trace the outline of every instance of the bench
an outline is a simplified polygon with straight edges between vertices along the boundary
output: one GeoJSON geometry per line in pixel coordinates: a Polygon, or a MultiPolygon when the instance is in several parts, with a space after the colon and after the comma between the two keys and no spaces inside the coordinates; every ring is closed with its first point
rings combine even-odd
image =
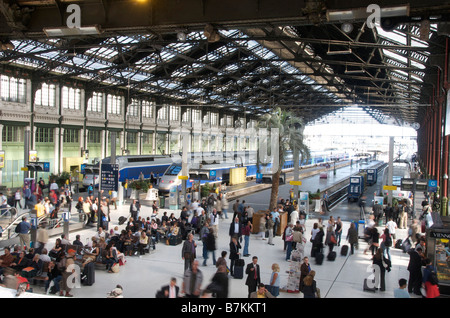
{"type": "Polygon", "coordinates": [[[29,278],[29,283],[32,284],[39,284],[39,282],[44,282],[48,279],[49,267],[49,262],[44,262],[43,264],[42,271],[35,276],[31,278],[29,278]]]}

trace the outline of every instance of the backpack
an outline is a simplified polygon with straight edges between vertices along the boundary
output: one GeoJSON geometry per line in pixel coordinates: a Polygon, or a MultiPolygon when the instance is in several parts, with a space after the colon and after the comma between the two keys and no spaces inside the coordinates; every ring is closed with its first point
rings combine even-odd
{"type": "Polygon", "coordinates": [[[431,271],[429,276],[428,281],[433,285],[437,285],[439,282],[437,275],[435,271],[431,271]]]}
{"type": "Polygon", "coordinates": [[[21,228],[19,227],[21,227],[21,223],[17,224],[17,226],[15,228],[15,233],[20,233],[21,228]]]}
{"type": "Polygon", "coordinates": [[[391,247],[392,245],[392,239],[390,235],[388,235],[385,240],[385,246],[387,247],[391,247]]]}

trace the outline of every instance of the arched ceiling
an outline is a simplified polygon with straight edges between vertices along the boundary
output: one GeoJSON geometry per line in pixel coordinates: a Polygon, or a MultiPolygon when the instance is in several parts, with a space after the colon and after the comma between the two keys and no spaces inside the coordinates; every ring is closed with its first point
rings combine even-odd
{"type": "Polygon", "coordinates": [[[213,107],[261,115],[278,106],[293,110],[309,122],[349,105],[358,104],[381,123],[388,117],[394,118],[399,125],[418,123],[430,104],[438,73],[444,64],[445,38],[448,34],[449,1],[377,1],[382,11],[380,25],[371,28],[367,25],[369,13],[365,12],[371,1],[287,1],[255,0],[248,1],[184,0],[124,0],[120,1],[96,0],[76,1],[54,0],[41,1],[23,0],[10,1],[2,0],[0,4],[0,41],[4,44],[0,56],[0,64],[3,69],[20,67],[29,70],[37,80],[63,82],[76,79],[92,90],[126,90],[133,97],[150,98],[159,103],[172,103],[213,107]],[[80,9],[81,29],[67,28],[67,21],[72,11],[66,12],[69,4],[77,4],[80,9]],[[353,28],[352,32],[344,32],[342,26],[347,21],[353,28]],[[385,17],[385,12],[399,10],[396,17],[385,17]],[[82,35],[84,26],[91,33],[82,35]],[[403,6],[407,8],[404,14],[400,12],[403,6]],[[52,36],[62,31],[63,36],[52,36]]]}

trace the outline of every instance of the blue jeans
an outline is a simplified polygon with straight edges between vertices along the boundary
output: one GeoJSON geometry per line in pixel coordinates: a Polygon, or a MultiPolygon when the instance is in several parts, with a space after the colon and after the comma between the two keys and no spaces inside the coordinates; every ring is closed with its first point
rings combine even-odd
{"type": "Polygon", "coordinates": [[[227,213],[227,209],[222,208],[222,213],[225,217],[225,219],[228,219],[227,213]]]}
{"type": "Polygon", "coordinates": [[[215,251],[214,250],[210,251],[206,250],[206,254],[204,254],[204,260],[203,265],[206,266],[206,263],[210,252],[212,252],[212,255],[213,265],[217,264],[216,263],[215,251]]]}
{"type": "Polygon", "coordinates": [[[292,241],[286,241],[286,260],[289,260],[291,255],[292,249],[292,241]]]}
{"type": "MultiPolygon", "coordinates": [[[[58,292],[60,291],[60,281],[62,280],[62,276],[60,275],[56,277],[53,280],[55,288],[55,291],[58,292]]],[[[50,280],[46,280],[45,283],[45,291],[47,292],[48,289],[51,281],[50,280]]]]}
{"type": "Polygon", "coordinates": [[[342,231],[335,231],[335,234],[338,246],[340,245],[341,241],[342,231]]]}
{"type": "Polygon", "coordinates": [[[243,254],[244,256],[249,254],[248,252],[249,242],[249,238],[251,238],[247,235],[245,235],[244,238],[244,245],[243,254]]]}

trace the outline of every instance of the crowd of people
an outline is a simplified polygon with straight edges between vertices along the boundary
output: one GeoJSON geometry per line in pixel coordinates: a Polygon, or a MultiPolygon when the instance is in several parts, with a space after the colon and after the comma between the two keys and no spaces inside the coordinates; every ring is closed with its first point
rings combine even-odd
{"type": "MultiPolygon", "coordinates": [[[[307,235],[311,244],[310,258],[315,258],[327,250],[329,256],[337,246],[349,244],[350,254],[354,254],[359,242],[356,226],[352,222],[347,232],[346,242],[342,235],[344,226],[340,218],[329,217],[325,224],[321,216],[314,224],[311,233],[306,233],[306,214],[299,209],[296,201],[279,199],[276,208],[260,217],[258,230],[253,228],[254,209],[245,200],[237,199],[232,206],[233,217],[228,217],[229,203],[225,193],[212,194],[201,200],[193,200],[189,205],[182,208],[178,217],[164,211],[159,218],[157,202],[152,203],[152,216],[142,217],[140,200],[131,200],[128,216],[121,231],[117,226],[109,231],[111,216],[110,205],[117,207],[114,194],[108,198],[95,196],[93,191],[78,198],[73,207],[87,224],[100,222],[99,232],[85,245],[78,238],[71,243],[63,237],[57,239],[55,245],[49,252],[45,249],[48,239],[40,226],[37,237],[36,248],[22,251],[5,249],[5,254],[0,257],[1,275],[5,270],[15,275],[17,282],[23,282],[42,271],[42,263],[49,258],[49,273],[45,288],[53,281],[52,292],[71,297],[70,290],[64,282],[66,263],[76,262],[77,252],[71,249],[64,252],[64,244],[82,245],[84,251],[83,261],[98,261],[97,256],[101,253],[108,272],[113,272],[112,268],[117,262],[124,266],[127,257],[135,255],[143,256],[158,243],[171,244],[171,239],[178,237],[184,242],[181,247],[181,258],[184,263],[184,276],[181,288],[177,287],[176,278],[172,278],[169,284],[161,288],[155,297],[205,297],[212,296],[222,298],[228,297],[228,277],[240,278],[236,271],[240,257],[250,257],[250,236],[254,232],[257,239],[267,240],[268,245],[273,245],[277,235],[283,240],[286,261],[292,261],[294,251],[300,252],[295,254],[296,260],[301,262],[301,275],[299,287],[305,298],[320,297],[320,291],[315,280],[316,271],[312,269],[304,250],[307,235]],[[216,257],[219,223],[231,218],[229,225],[229,250],[224,250],[216,257]],[[196,235],[202,246],[202,266],[207,266],[209,258],[217,270],[209,284],[205,284],[197,252],[196,235]],[[287,214],[287,224],[281,229],[281,217],[283,213],[287,214]]],[[[373,263],[381,267],[380,292],[385,290],[385,271],[390,271],[391,265],[390,248],[396,245],[396,229],[406,227],[405,216],[411,216],[408,200],[392,207],[388,205],[382,209],[376,206],[372,210],[365,234],[367,245],[364,254],[371,250],[373,263]],[[383,231],[379,233],[380,220],[385,217],[385,225],[383,231]]],[[[6,204],[12,203],[17,208],[21,209],[22,194],[25,199],[25,206],[31,206],[41,213],[55,218],[62,207],[72,208],[72,196],[66,187],[59,188],[52,183],[48,187],[40,181],[32,194],[28,185],[14,194],[6,195],[14,198],[14,202],[6,198],[6,204]],[[43,193],[48,188],[47,196],[43,193]]],[[[418,220],[413,218],[409,228],[409,239],[417,246],[407,252],[412,256],[408,270],[411,274],[407,283],[408,292],[417,294],[421,286],[430,289],[428,279],[433,271],[431,264],[424,256],[424,242],[418,220]],[[427,273],[423,275],[416,269],[426,265],[427,273]]],[[[280,288],[280,265],[272,263],[272,273],[268,284],[262,284],[257,256],[253,256],[244,270],[247,276],[245,283],[248,287],[248,297],[278,297],[280,288]]],[[[21,231],[21,246],[29,246],[29,228],[23,219],[21,231]]],[[[425,202],[422,217],[426,219],[430,209],[425,202]]],[[[401,279],[399,289],[404,289],[404,283],[401,279]]],[[[405,295],[396,290],[395,295],[405,295]]]]}

